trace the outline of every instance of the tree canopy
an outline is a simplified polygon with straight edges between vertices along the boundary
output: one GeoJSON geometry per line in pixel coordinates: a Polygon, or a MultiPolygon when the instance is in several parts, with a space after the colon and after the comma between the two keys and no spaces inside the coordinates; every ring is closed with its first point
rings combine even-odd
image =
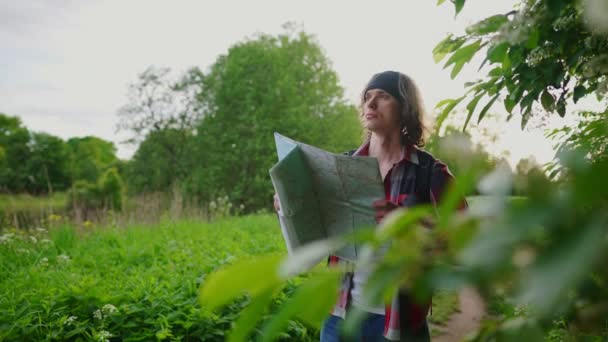
{"type": "Polygon", "coordinates": [[[270,207],[272,191],[268,171],[276,160],[273,133],[277,132],[334,151],[343,151],[355,147],[361,139],[361,132],[356,109],[344,101],[342,89],[328,59],[313,37],[302,32],[288,32],[277,36],[263,35],[237,44],[230,48],[226,55],[220,56],[203,79],[201,90],[197,97],[206,111],[194,138],[195,153],[197,162],[189,182],[190,190],[206,200],[226,194],[232,200],[250,210],[270,207]]]}

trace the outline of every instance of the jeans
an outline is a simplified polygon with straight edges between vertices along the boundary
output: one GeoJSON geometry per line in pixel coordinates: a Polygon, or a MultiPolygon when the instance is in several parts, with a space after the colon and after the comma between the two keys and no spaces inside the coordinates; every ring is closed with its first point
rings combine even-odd
{"type": "Polygon", "coordinates": [[[369,313],[363,321],[361,322],[359,330],[354,332],[355,338],[346,339],[341,332],[341,328],[344,321],[343,319],[337,316],[331,315],[326,319],[322,327],[320,337],[321,342],[361,341],[370,342],[385,341],[383,336],[385,321],[385,316],[377,314],[369,313]]]}

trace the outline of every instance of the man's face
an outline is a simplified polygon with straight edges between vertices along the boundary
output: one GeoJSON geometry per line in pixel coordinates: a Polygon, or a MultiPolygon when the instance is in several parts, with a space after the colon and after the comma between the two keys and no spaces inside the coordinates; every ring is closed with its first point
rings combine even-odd
{"type": "Polygon", "coordinates": [[[383,134],[389,134],[395,130],[400,131],[399,108],[399,102],[392,95],[385,91],[380,89],[369,89],[364,95],[364,101],[362,115],[363,124],[365,128],[372,132],[383,134]]]}

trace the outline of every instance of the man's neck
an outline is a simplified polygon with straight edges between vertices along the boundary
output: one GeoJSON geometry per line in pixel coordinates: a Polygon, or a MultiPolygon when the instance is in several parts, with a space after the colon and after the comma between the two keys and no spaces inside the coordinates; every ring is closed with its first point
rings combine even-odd
{"type": "Polygon", "coordinates": [[[402,151],[402,147],[399,135],[398,134],[386,135],[381,135],[373,133],[370,138],[369,151],[369,155],[376,158],[380,163],[387,162],[396,163],[401,159],[402,151]]]}

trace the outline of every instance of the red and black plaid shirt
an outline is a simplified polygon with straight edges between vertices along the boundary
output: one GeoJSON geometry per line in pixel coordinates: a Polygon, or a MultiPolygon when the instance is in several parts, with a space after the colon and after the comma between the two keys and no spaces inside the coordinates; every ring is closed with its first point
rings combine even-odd
{"type": "MultiPolygon", "coordinates": [[[[420,167],[419,149],[411,144],[403,148],[400,161],[393,166],[386,175],[384,180],[385,198],[400,206],[405,206],[407,197],[415,194],[417,173],[415,168],[420,167]]],[[[410,300],[406,303],[399,303],[400,297],[395,293],[392,303],[385,307],[385,324],[384,337],[390,340],[399,340],[402,329],[412,332],[423,327],[431,304],[419,304],[410,300]],[[406,309],[407,327],[400,327],[400,307],[406,309]]],[[[453,178],[446,165],[435,159],[430,169],[430,177],[428,198],[431,204],[437,206],[453,178]]],[[[342,281],[338,301],[331,314],[344,318],[349,304],[350,294],[353,283],[353,272],[347,272],[342,281]]],[[[352,155],[363,156],[369,156],[369,143],[365,143],[355,151],[352,155]]],[[[329,256],[329,265],[345,264],[349,262],[336,256],[329,256]]],[[[466,208],[466,201],[462,199],[462,207],[466,208]]],[[[407,201],[410,205],[413,201],[407,201]]]]}

